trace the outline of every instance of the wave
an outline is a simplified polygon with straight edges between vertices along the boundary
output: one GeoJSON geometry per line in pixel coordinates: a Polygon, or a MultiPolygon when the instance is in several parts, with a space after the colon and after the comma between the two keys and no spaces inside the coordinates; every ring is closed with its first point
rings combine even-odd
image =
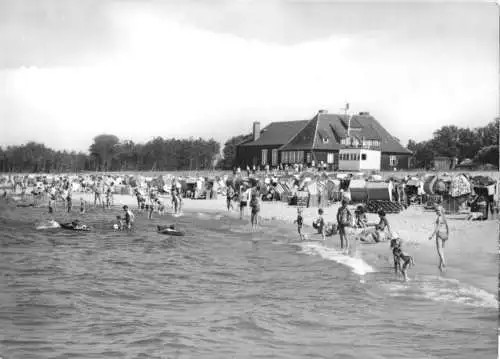
{"type": "Polygon", "coordinates": [[[385,283],[385,287],[391,292],[391,296],[396,297],[411,297],[417,299],[424,299],[442,302],[451,302],[462,305],[498,309],[498,301],[495,295],[486,291],[467,284],[463,283],[456,279],[431,276],[421,276],[416,278],[408,283],[400,282],[385,283]]]}
{"type": "Polygon", "coordinates": [[[50,229],[56,228],[60,228],[60,225],[57,221],[53,220],[47,220],[49,221],[44,221],[38,224],[36,227],[37,230],[50,229]]]}
{"type": "Polygon", "coordinates": [[[364,275],[375,271],[375,269],[363,260],[363,259],[359,257],[357,252],[354,257],[345,254],[336,249],[327,247],[322,244],[318,243],[308,243],[300,243],[294,244],[301,248],[303,253],[311,255],[318,255],[325,259],[334,261],[338,263],[346,266],[351,268],[354,273],[360,275],[364,275]]]}

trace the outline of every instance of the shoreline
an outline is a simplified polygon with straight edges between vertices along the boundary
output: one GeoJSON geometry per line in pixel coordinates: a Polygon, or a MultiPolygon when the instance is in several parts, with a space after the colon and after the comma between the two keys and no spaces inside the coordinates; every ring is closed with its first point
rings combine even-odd
{"type": "MultiPolygon", "coordinates": [[[[435,215],[433,211],[427,211],[421,206],[411,206],[398,214],[388,214],[387,217],[393,231],[397,232],[403,241],[403,250],[415,258],[416,266],[409,271],[410,278],[426,277],[455,279],[488,292],[498,298],[498,277],[490,273],[497,273],[498,263],[498,220],[490,219],[483,221],[469,222],[458,216],[447,216],[450,227],[450,239],[444,251],[449,265],[446,273],[440,273],[437,268],[437,255],[434,240],[427,240],[433,229],[435,215]]],[[[363,275],[371,272],[363,263],[375,268],[374,272],[383,272],[382,276],[392,275],[392,257],[388,241],[376,243],[364,243],[351,237],[350,244],[351,248],[350,255],[341,253],[339,234],[328,237],[322,242],[312,226],[312,221],[317,215],[317,208],[303,208],[304,232],[310,238],[315,236],[314,241],[298,241],[297,226],[293,223],[297,215],[296,207],[282,202],[269,202],[261,201],[260,224],[269,225],[286,225],[297,240],[290,236],[290,242],[326,259],[345,264],[353,269],[356,274],[363,275]],[[357,272],[353,266],[359,267],[362,273],[357,272]],[[354,264],[348,261],[359,261],[354,264]]],[[[217,199],[183,199],[183,213],[226,216],[250,229],[250,219],[248,208],[242,220],[239,219],[239,208],[237,202],[233,202],[234,209],[228,212],[226,206],[226,198],[220,195],[217,199]]],[[[127,194],[115,194],[111,211],[120,212],[123,205],[128,205],[137,216],[137,202],[135,196],[127,194]]],[[[88,209],[93,207],[93,195],[89,193],[81,193],[75,192],[73,198],[73,209],[69,216],[82,218],[79,212],[80,198],[86,199],[88,209]]],[[[175,218],[169,196],[160,196],[165,206],[165,214],[161,217],[155,212],[152,218],[169,221],[175,218]]],[[[324,208],[324,217],[326,222],[334,222],[339,204],[324,208]]],[[[52,217],[68,216],[68,212],[62,212],[60,204],[52,217]]],[[[369,212],[368,217],[369,222],[375,222],[378,216],[369,212]]],[[[47,205],[46,201],[41,201],[42,207],[47,205]]],[[[220,220],[219,216],[214,216],[212,220],[220,220]]]]}

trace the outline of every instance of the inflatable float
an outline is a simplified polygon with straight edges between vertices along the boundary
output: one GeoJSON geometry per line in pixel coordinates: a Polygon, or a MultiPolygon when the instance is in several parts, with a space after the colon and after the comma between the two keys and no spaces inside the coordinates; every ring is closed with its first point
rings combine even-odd
{"type": "Polygon", "coordinates": [[[163,226],[157,225],[158,233],[175,236],[184,236],[184,232],[180,231],[175,229],[173,225],[169,226],[163,226]]]}
{"type": "Polygon", "coordinates": [[[82,225],[78,223],[73,222],[71,223],[60,223],[60,227],[67,230],[80,231],[90,231],[90,228],[85,225],[82,225]]]}

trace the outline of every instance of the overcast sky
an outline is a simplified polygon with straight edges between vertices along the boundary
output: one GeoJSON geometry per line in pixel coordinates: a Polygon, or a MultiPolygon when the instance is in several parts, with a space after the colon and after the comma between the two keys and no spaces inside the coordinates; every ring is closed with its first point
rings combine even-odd
{"type": "Polygon", "coordinates": [[[483,126],[498,114],[499,14],[494,3],[352,3],[273,0],[176,1],[32,0],[0,0],[0,145],[21,144],[33,139],[57,149],[87,150],[95,135],[112,132],[121,138],[142,142],[154,137],[212,137],[222,142],[234,135],[250,132],[253,121],[258,120],[264,126],[273,121],[310,119],[320,108],[338,113],[347,100],[355,112],[368,111],[405,145],[409,138],[423,140],[431,137],[433,131],[443,125],[483,126]]]}

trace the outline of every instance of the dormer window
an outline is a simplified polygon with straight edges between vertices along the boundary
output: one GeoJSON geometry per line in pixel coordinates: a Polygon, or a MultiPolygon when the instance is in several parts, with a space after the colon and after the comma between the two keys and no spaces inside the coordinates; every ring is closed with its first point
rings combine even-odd
{"type": "Polygon", "coordinates": [[[323,138],[323,143],[328,143],[328,138],[323,138]]]}

